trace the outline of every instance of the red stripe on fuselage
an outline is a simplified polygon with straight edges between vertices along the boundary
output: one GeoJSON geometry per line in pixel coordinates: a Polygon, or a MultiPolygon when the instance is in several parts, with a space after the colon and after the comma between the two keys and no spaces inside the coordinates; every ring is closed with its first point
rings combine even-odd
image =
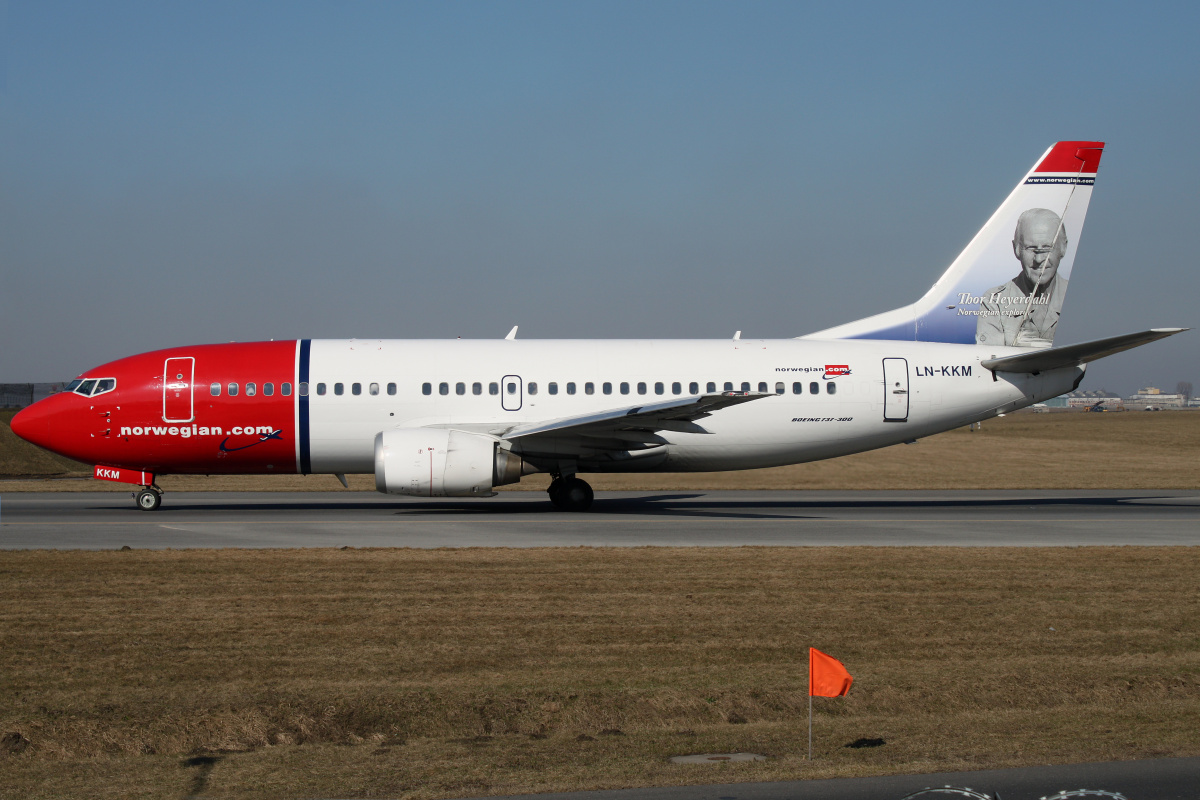
{"type": "Polygon", "coordinates": [[[57,394],[29,408],[47,420],[46,431],[34,442],[75,460],[164,474],[296,473],[296,341],[236,343],[175,348],[124,358],[87,371],[81,377],[116,378],[116,391],[90,398],[68,393],[57,394]],[[168,422],[164,421],[164,380],[172,393],[178,391],[177,375],[163,376],[165,363],[177,358],[195,358],[191,421],[168,422]],[[237,396],[229,396],[229,384],[238,384],[237,396]],[[220,385],[219,396],[209,391],[212,384],[220,385]],[[247,384],[254,384],[254,396],[247,395],[247,384]],[[284,384],[290,384],[291,395],[283,395],[284,384]],[[272,384],[272,395],[265,395],[265,384],[272,384]]]}

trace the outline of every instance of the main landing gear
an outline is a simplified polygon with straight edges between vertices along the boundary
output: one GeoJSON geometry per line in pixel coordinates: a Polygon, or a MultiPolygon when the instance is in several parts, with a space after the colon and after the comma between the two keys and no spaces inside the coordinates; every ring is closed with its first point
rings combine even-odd
{"type": "Polygon", "coordinates": [[[136,504],[139,509],[146,511],[153,511],[159,508],[161,504],[162,492],[157,486],[152,485],[143,487],[134,494],[136,504]]]}
{"type": "Polygon", "coordinates": [[[592,504],[594,497],[593,490],[587,482],[573,475],[566,477],[558,477],[554,479],[548,488],[549,498],[556,509],[566,511],[580,512],[588,510],[592,504]]]}

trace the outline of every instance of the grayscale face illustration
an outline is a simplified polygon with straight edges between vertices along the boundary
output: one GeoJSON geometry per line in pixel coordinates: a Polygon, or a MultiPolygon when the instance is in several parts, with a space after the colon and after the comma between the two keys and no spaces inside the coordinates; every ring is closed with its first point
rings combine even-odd
{"type": "Polygon", "coordinates": [[[1059,263],[1066,251],[1067,240],[1066,231],[1059,216],[1049,209],[1029,209],[1020,216],[1014,235],[1013,246],[1015,255],[1021,263],[1023,273],[1030,286],[1044,286],[1052,282],[1057,272],[1059,263]]]}

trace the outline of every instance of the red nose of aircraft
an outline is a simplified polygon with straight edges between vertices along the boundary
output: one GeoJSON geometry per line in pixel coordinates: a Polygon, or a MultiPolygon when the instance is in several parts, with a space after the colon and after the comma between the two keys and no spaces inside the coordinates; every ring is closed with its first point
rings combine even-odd
{"type": "Polygon", "coordinates": [[[54,415],[54,410],[50,401],[55,398],[46,398],[18,412],[10,421],[10,429],[20,438],[39,446],[50,449],[51,431],[51,419],[54,415]]]}

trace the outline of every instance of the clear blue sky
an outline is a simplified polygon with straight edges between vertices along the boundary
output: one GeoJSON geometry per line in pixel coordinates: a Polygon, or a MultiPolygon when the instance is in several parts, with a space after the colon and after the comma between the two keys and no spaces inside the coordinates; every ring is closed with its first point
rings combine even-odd
{"type": "MultiPolygon", "coordinates": [[[[794,336],[908,303],[924,292],[1047,146],[1060,138],[1108,141],[1057,341],[1066,344],[1160,325],[1198,325],[1200,63],[1194,46],[1200,13],[1192,3],[631,3],[62,3],[39,0],[4,7],[0,86],[0,380],[59,380],[121,355],[191,342],[303,337],[501,337],[515,324],[530,338],[794,336]]],[[[1200,380],[1199,331],[1095,364],[1082,387],[1120,391],[1200,380]]]]}

